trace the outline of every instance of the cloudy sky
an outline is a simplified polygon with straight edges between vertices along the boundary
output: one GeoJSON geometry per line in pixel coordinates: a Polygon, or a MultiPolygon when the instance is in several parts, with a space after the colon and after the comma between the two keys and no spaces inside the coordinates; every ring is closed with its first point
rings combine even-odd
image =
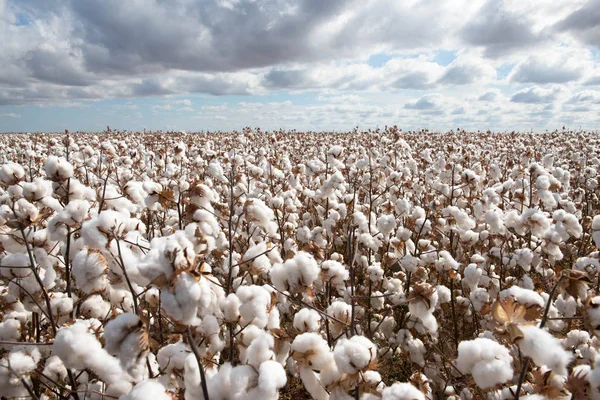
{"type": "Polygon", "coordinates": [[[0,0],[0,131],[102,130],[106,125],[122,129],[231,130],[249,126],[276,129],[346,130],[397,124],[400,128],[523,130],[543,131],[562,127],[600,129],[600,0],[162,0],[0,0]]]}

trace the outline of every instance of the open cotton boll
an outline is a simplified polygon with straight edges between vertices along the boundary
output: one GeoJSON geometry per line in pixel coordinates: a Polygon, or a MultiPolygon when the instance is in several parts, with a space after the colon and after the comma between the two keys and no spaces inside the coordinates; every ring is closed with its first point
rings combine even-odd
{"type": "Polygon", "coordinates": [[[33,204],[23,198],[21,198],[15,202],[14,207],[14,214],[16,217],[18,219],[26,225],[36,221],[39,214],[38,208],[33,204]]]}
{"type": "Polygon", "coordinates": [[[271,335],[264,331],[260,331],[262,332],[250,343],[245,353],[246,362],[253,367],[258,368],[262,363],[275,357],[272,349],[274,345],[274,339],[271,335]]]}
{"type": "Polygon", "coordinates": [[[489,302],[490,298],[489,294],[487,289],[483,288],[477,288],[470,293],[469,297],[473,305],[474,311],[481,311],[484,305],[489,302]]]}
{"type": "Polygon", "coordinates": [[[387,237],[389,235],[395,230],[396,226],[396,220],[394,215],[383,215],[378,218],[377,223],[377,229],[378,229],[380,233],[387,237]]]}
{"type": "Polygon", "coordinates": [[[59,182],[67,180],[73,176],[73,167],[64,157],[49,156],[44,167],[45,172],[48,179],[59,182]]]}
{"type": "Polygon", "coordinates": [[[317,333],[304,333],[297,336],[292,343],[291,350],[292,357],[299,363],[315,370],[320,370],[332,361],[332,355],[326,341],[317,333]]]}
{"type": "Polygon", "coordinates": [[[8,318],[1,322],[0,323],[0,340],[7,341],[17,341],[21,336],[21,323],[18,319],[8,318]]]}
{"type": "Polygon", "coordinates": [[[58,356],[52,355],[46,360],[44,368],[42,372],[44,376],[49,378],[53,381],[66,380],[67,378],[67,371],[63,363],[58,356]]]}
{"type": "Polygon", "coordinates": [[[265,232],[273,236],[277,234],[277,224],[275,221],[275,216],[274,211],[270,208],[260,199],[253,198],[249,200],[244,204],[244,208],[246,219],[253,222],[258,226],[264,229],[265,232]]]}
{"type": "Polygon", "coordinates": [[[367,267],[367,272],[369,276],[370,281],[374,282],[378,282],[382,280],[383,278],[384,272],[382,268],[380,263],[376,263],[367,267]]]}
{"type": "Polygon", "coordinates": [[[5,276],[9,278],[24,278],[32,274],[31,268],[25,268],[30,266],[30,261],[28,255],[25,253],[16,253],[8,254],[0,261],[0,265],[4,268],[0,268],[0,273],[5,276]],[[16,267],[14,268],[6,268],[8,267],[16,267]]]}
{"type": "Polygon", "coordinates": [[[322,281],[327,282],[331,282],[331,285],[339,291],[345,289],[345,283],[343,282],[349,279],[349,271],[345,268],[343,264],[335,260],[326,260],[321,265],[321,272],[320,277],[322,281]]]}
{"type": "Polygon", "coordinates": [[[384,389],[383,388],[381,400],[426,400],[425,395],[414,386],[409,383],[401,383],[397,382],[392,385],[384,389]]]}
{"type": "Polygon", "coordinates": [[[297,312],[294,316],[293,326],[300,332],[316,332],[320,329],[321,315],[317,311],[307,308],[303,308],[297,312]]]}
{"type": "Polygon", "coordinates": [[[300,293],[312,285],[314,281],[318,278],[320,270],[313,256],[306,252],[300,251],[291,259],[289,259],[282,264],[275,264],[271,271],[271,278],[274,286],[281,291],[288,291],[291,293],[300,293]]]}
{"type": "Polygon", "coordinates": [[[268,323],[268,309],[271,303],[271,294],[264,287],[253,285],[248,286],[241,286],[237,289],[236,294],[241,304],[239,307],[239,313],[243,321],[242,322],[243,325],[250,323],[260,328],[264,328],[268,323]]]}
{"type": "Polygon", "coordinates": [[[595,244],[598,249],[600,249],[600,215],[597,215],[593,217],[591,229],[592,227],[592,236],[595,244]]]}
{"type": "Polygon", "coordinates": [[[7,186],[13,185],[21,181],[25,177],[25,172],[22,166],[16,163],[12,162],[4,162],[0,168],[0,182],[7,186]]]}
{"type": "Polygon", "coordinates": [[[242,268],[249,270],[253,274],[258,274],[266,272],[270,270],[272,266],[271,261],[267,254],[263,254],[273,245],[264,241],[250,247],[244,254],[240,263],[242,266],[242,268]]]}
{"type": "Polygon", "coordinates": [[[168,376],[173,370],[184,370],[186,359],[191,353],[193,355],[188,345],[180,341],[176,343],[166,345],[159,350],[156,358],[161,371],[165,371],[168,376]]]}
{"type": "Polygon", "coordinates": [[[41,358],[41,354],[37,346],[26,346],[16,346],[12,348],[8,356],[8,364],[10,365],[12,378],[20,380],[20,377],[25,377],[35,370],[41,358]]]}
{"type": "Polygon", "coordinates": [[[200,301],[202,296],[202,289],[198,281],[191,275],[186,272],[176,276],[176,280],[171,290],[163,290],[161,300],[162,309],[172,318],[182,324],[187,325],[195,326],[199,325],[200,321],[198,317],[198,309],[200,305],[200,301]]]}
{"type": "Polygon", "coordinates": [[[124,373],[121,368],[117,359],[111,356],[102,347],[100,343],[90,331],[87,323],[81,320],[77,320],[73,325],[59,329],[52,347],[53,351],[62,361],[67,368],[74,368],[78,370],[82,370],[88,368],[98,375],[105,382],[110,384],[120,380],[124,373]]]}
{"type": "Polygon", "coordinates": [[[232,293],[225,297],[220,300],[219,305],[226,321],[229,322],[235,322],[239,319],[240,315],[239,309],[242,303],[236,294],[232,293]]]}
{"type": "Polygon", "coordinates": [[[99,249],[106,249],[107,243],[115,237],[121,236],[125,223],[125,217],[119,212],[111,210],[106,210],[97,216],[83,223],[81,230],[81,234],[85,241],[86,245],[92,248],[99,249]]]}
{"type": "Polygon", "coordinates": [[[275,361],[266,361],[261,364],[259,368],[258,387],[253,389],[248,392],[248,398],[254,398],[264,400],[274,400],[279,399],[278,390],[285,386],[287,382],[287,377],[282,365],[275,361]]]}
{"type": "Polygon", "coordinates": [[[334,336],[338,336],[348,326],[345,324],[340,323],[342,322],[348,322],[350,321],[352,306],[342,301],[333,301],[327,309],[327,314],[337,319],[330,321],[330,328],[334,336]]]}
{"type": "Polygon", "coordinates": [[[508,381],[513,377],[512,358],[508,350],[503,346],[497,342],[486,338],[478,338],[473,340],[460,342],[458,349],[458,357],[456,361],[457,368],[463,373],[472,375],[477,386],[483,389],[486,389],[508,381]]]}
{"type": "Polygon", "coordinates": [[[88,297],[81,303],[80,308],[81,315],[87,318],[95,318],[101,320],[105,319],[108,315],[111,310],[111,306],[109,302],[103,299],[101,295],[95,294],[88,297]]]}
{"type": "Polygon", "coordinates": [[[348,340],[342,339],[336,345],[334,351],[334,359],[339,370],[344,373],[349,374],[353,374],[359,371],[362,371],[368,368],[371,362],[375,361],[377,357],[377,348],[370,340],[363,336],[354,336],[348,340]]]}
{"type": "Polygon", "coordinates": [[[507,289],[500,291],[500,300],[504,300],[506,297],[511,296],[515,298],[518,302],[527,306],[532,306],[536,305],[542,307],[544,307],[546,303],[541,295],[534,291],[533,290],[525,289],[515,285],[514,285],[507,289]]]}
{"type": "Polygon", "coordinates": [[[97,250],[83,248],[72,261],[72,273],[79,289],[88,294],[96,292],[104,291],[108,284],[108,278],[107,274],[108,268],[108,262],[102,253],[97,250]]]}
{"type": "Polygon", "coordinates": [[[122,367],[133,376],[141,376],[142,364],[149,349],[148,342],[148,335],[143,323],[135,313],[125,313],[118,316],[107,323],[104,329],[105,347],[106,351],[113,355],[118,355],[122,367]]]}
{"type": "Polygon", "coordinates": [[[55,292],[50,294],[50,306],[52,310],[54,316],[64,316],[70,314],[73,310],[73,298],[68,297],[67,293],[55,292]]]}
{"type": "MultiPolygon", "coordinates": [[[[204,399],[204,394],[201,382],[201,378],[197,359],[192,352],[185,359],[184,376],[185,394],[185,400],[189,400],[204,399]]],[[[217,400],[225,400],[225,394],[230,392],[229,376],[231,371],[231,363],[224,363],[221,367],[210,379],[207,379],[207,387],[209,394],[209,398],[217,400]]]]}
{"type": "Polygon", "coordinates": [[[158,400],[172,400],[172,398],[168,393],[167,395],[166,389],[161,383],[156,380],[150,379],[141,382],[134,386],[132,390],[128,393],[120,398],[120,400],[145,400],[149,399],[158,400]]]}
{"type": "Polygon", "coordinates": [[[541,366],[545,366],[552,370],[556,374],[563,376],[567,376],[567,367],[573,357],[571,353],[564,350],[559,339],[548,332],[535,326],[519,326],[524,338],[519,339],[517,343],[523,355],[531,358],[536,365],[541,366]]]}

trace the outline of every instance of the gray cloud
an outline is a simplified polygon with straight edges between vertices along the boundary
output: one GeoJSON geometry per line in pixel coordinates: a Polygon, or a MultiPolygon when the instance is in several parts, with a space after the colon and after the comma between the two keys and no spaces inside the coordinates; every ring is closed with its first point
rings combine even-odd
{"type": "Polygon", "coordinates": [[[583,74],[582,66],[574,65],[574,63],[568,64],[566,60],[561,59],[556,62],[547,58],[534,57],[530,57],[515,68],[510,75],[511,82],[544,84],[545,83],[564,83],[579,80],[583,74]]]}
{"type": "Polygon", "coordinates": [[[569,31],[580,40],[589,45],[600,49],[600,0],[590,0],[580,8],[576,10],[563,20],[558,23],[555,27],[560,31],[569,31]]]}
{"type": "Polygon", "coordinates": [[[511,98],[511,102],[522,103],[538,104],[543,103],[550,103],[554,101],[557,97],[559,90],[547,90],[534,86],[529,88],[522,90],[514,94],[511,98]]]}
{"type": "Polygon", "coordinates": [[[503,1],[493,0],[488,0],[480,10],[476,18],[470,21],[463,27],[459,33],[463,40],[467,43],[474,46],[482,46],[485,50],[485,55],[489,57],[498,57],[519,49],[531,46],[543,39],[534,33],[531,28],[532,24],[524,17],[511,14],[504,7],[503,1]]]}
{"type": "Polygon", "coordinates": [[[416,101],[407,103],[404,106],[405,109],[420,110],[434,110],[439,109],[440,105],[439,102],[440,96],[435,94],[430,95],[426,95],[422,97],[416,101]]]}
{"type": "Polygon", "coordinates": [[[482,101],[491,102],[495,101],[498,97],[498,94],[495,92],[487,92],[477,98],[479,99],[477,100],[482,101]]]}

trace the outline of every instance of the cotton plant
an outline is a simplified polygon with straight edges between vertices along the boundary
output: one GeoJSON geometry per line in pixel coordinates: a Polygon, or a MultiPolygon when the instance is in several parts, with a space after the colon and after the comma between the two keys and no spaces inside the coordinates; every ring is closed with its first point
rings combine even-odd
{"type": "Polygon", "coordinates": [[[0,345],[4,351],[2,362],[3,395],[28,396],[27,385],[41,397],[55,395],[47,386],[57,382],[63,390],[77,389],[80,398],[121,397],[128,399],[153,397],[216,398],[279,398],[300,387],[314,398],[349,399],[512,398],[520,386],[520,398],[538,398],[559,392],[577,399],[598,397],[597,360],[600,326],[597,286],[599,259],[597,176],[600,163],[598,139],[593,134],[563,130],[540,135],[452,132],[402,131],[396,126],[350,134],[293,133],[245,128],[237,133],[186,134],[171,132],[126,133],[109,129],[99,134],[74,133],[0,137],[0,239],[0,345]]]}

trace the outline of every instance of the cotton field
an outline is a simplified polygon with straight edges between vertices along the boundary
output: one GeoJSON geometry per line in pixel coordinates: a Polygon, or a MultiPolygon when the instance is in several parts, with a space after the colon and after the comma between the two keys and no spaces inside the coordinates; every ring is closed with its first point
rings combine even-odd
{"type": "Polygon", "coordinates": [[[7,398],[64,399],[211,399],[359,399],[363,400],[486,399],[600,399],[600,201],[599,197],[600,139],[597,133],[564,130],[545,134],[463,132],[405,132],[395,127],[382,130],[331,134],[245,130],[231,133],[128,133],[124,132],[0,135],[0,396],[7,398]]]}

